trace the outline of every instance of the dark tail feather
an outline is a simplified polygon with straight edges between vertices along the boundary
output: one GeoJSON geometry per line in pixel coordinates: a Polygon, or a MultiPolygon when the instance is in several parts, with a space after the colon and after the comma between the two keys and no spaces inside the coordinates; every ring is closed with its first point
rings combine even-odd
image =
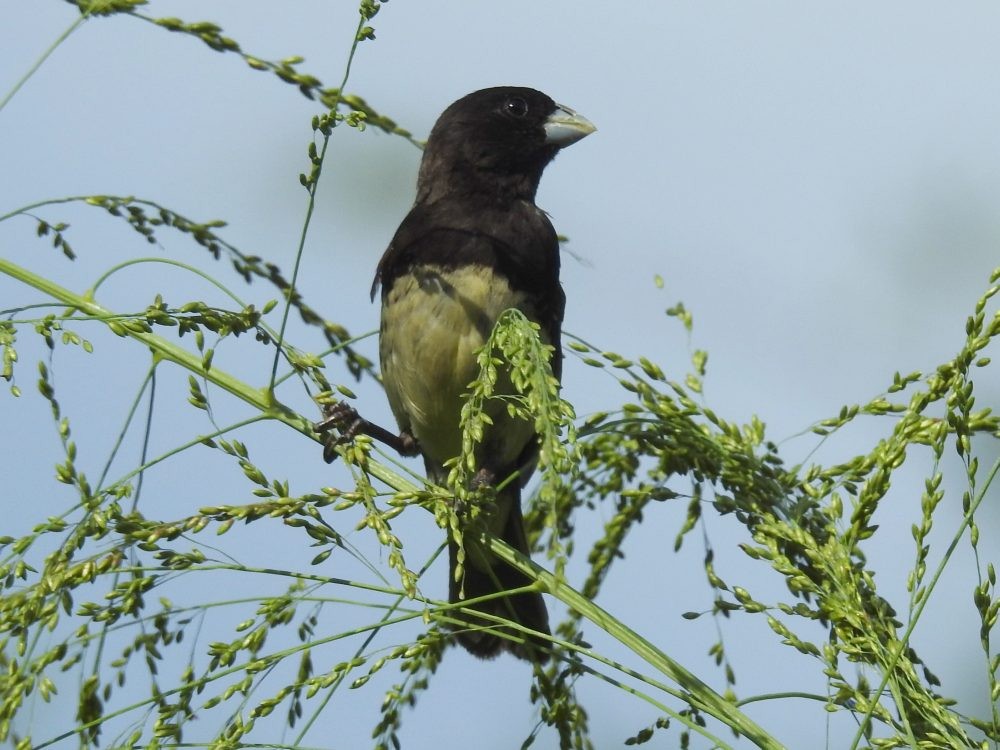
{"type": "MultiPolygon", "coordinates": [[[[523,644],[496,634],[507,630],[513,638],[525,640],[525,633],[509,628],[505,629],[493,621],[465,616],[469,623],[468,628],[457,631],[456,639],[467,651],[480,658],[493,658],[505,649],[521,659],[543,663],[549,659],[550,642],[542,638],[530,638],[523,644]],[[493,632],[478,630],[488,626],[493,632]]],[[[453,541],[449,545],[449,601],[456,603],[501,591],[516,589],[529,584],[530,580],[517,570],[494,558],[492,570],[486,571],[472,564],[467,553],[462,581],[455,581],[457,547],[453,541]],[[464,588],[464,597],[459,597],[464,588]]],[[[516,622],[525,627],[550,635],[547,608],[540,593],[532,592],[500,597],[472,605],[476,610],[516,622]]],[[[518,488],[504,490],[498,501],[510,502],[511,506],[501,539],[525,555],[529,554],[524,528],[518,488]]]]}

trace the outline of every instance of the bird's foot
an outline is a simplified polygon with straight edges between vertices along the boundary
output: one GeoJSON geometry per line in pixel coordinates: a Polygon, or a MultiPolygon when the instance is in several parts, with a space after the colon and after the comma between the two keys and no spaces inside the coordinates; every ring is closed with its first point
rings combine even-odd
{"type": "Polygon", "coordinates": [[[356,409],[343,400],[335,403],[323,405],[323,418],[318,422],[314,423],[313,429],[323,437],[323,458],[328,463],[332,463],[336,457],[336,447],[351,442],[361,431],[363,421],[356,409]]]}
{"type": "Polygon", "coordinates": [[[469,481],[468,488],[470,493],[465,500],[458,496],[454,496],[451,501],[454,512],[461,518],[468,519],[472,508],[477,507],[489,513],[496,495],[496,474],[488,468],[480,468],[469,481]]]}
{"type": "Polygon", "coordinates": [[[470,484],[473,491],[493,487],[496,485],[496,476],[494,472],[486,468],[480,468],[473,477],[470,484]]]}
{"type": "Polygon", "coordinates": [[[396,434],[363,418],[354,407],[344,401],[323,405],[323,419],[313,425],[313,429],[323,436],[324,451],[323,456],[326,463],[332,463],[336,457],[336,448],[352,441],[358,434],[364,434],[382,442],[404,456],[414,456],[420,451],[416,438],[404,431],[396,434]]]}

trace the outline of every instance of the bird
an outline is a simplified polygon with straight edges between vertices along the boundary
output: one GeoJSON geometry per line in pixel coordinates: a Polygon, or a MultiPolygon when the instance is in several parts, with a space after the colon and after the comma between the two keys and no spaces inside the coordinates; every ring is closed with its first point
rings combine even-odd
{"type": "MultiPolygon", "coordinates": [[[[449,105],[436,121],[427,140],[418,173],[415,200],[378,264],[370,296],[381,290],[380,361],[383,384],[398,427],[401,448],[420,452],[429,479],[443,485],[447,475],[446,462],[462,453],[460,413],[469,384],[479,375],[476,355],[487,340],[501,312],[514,307],[539,326],[542,340],[554,348],[551,366],[556,379],[562,375],[560,339],[566,299],[559,280],[560,254],[558,237],[548,215],[534,203],[542,172],[560,150],[597,130],[589,120],[534,88],[502,86],[475,91],[449,105]]],[[[476,476],[500,485],[487,529],[523,554],[530,555],[519,496],[533,470],[539,446],[532,422],[511,416],[501,400],[489,400],[486,409],[491,421],[475,451],[476,476]]],[[[545,663],[550,651],[548,613],[542,595],[536,590],[471,604],[475,611],[510,619],[537,634],[533,637],[473,615],[453,635],[474,656],[490,659],[505,651],[525,660],[545,663]]],[[[454,603],[529,585],[530,579],[482,549],[466,555],[462,577],[456,577],[458,546],[449,540],[449,601],[454,603]]],[[[501,394],[514,391],[502,377],[497,386],[501,394]]]]}

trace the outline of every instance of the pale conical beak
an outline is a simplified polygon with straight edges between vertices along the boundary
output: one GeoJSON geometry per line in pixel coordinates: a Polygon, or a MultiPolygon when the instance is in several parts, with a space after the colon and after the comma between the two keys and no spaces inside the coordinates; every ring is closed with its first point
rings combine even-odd
{"type": "Polygon", "coordinates": [[[557,146],[561,148],[570,145],[594,132],[596,128],[589,120],[568,107],[557,104],[557,108],[546,120],[544,126],[546,143],[557,146]]]}

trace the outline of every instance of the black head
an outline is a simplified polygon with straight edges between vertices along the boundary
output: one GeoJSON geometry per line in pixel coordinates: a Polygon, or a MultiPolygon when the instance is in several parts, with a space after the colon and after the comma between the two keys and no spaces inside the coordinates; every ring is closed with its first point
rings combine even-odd
{"type": "Polygon", "coordinates": [[[533,199],[543,170],[560,149],[593,132],[595,128],[589,121],[537,90],[520,87],[496,87],[473,92],[450,105],[438,119],[427,142],[419,176],[417,201],[432,201],[444,196],[465,193],[491,197],[533,199]]]}

